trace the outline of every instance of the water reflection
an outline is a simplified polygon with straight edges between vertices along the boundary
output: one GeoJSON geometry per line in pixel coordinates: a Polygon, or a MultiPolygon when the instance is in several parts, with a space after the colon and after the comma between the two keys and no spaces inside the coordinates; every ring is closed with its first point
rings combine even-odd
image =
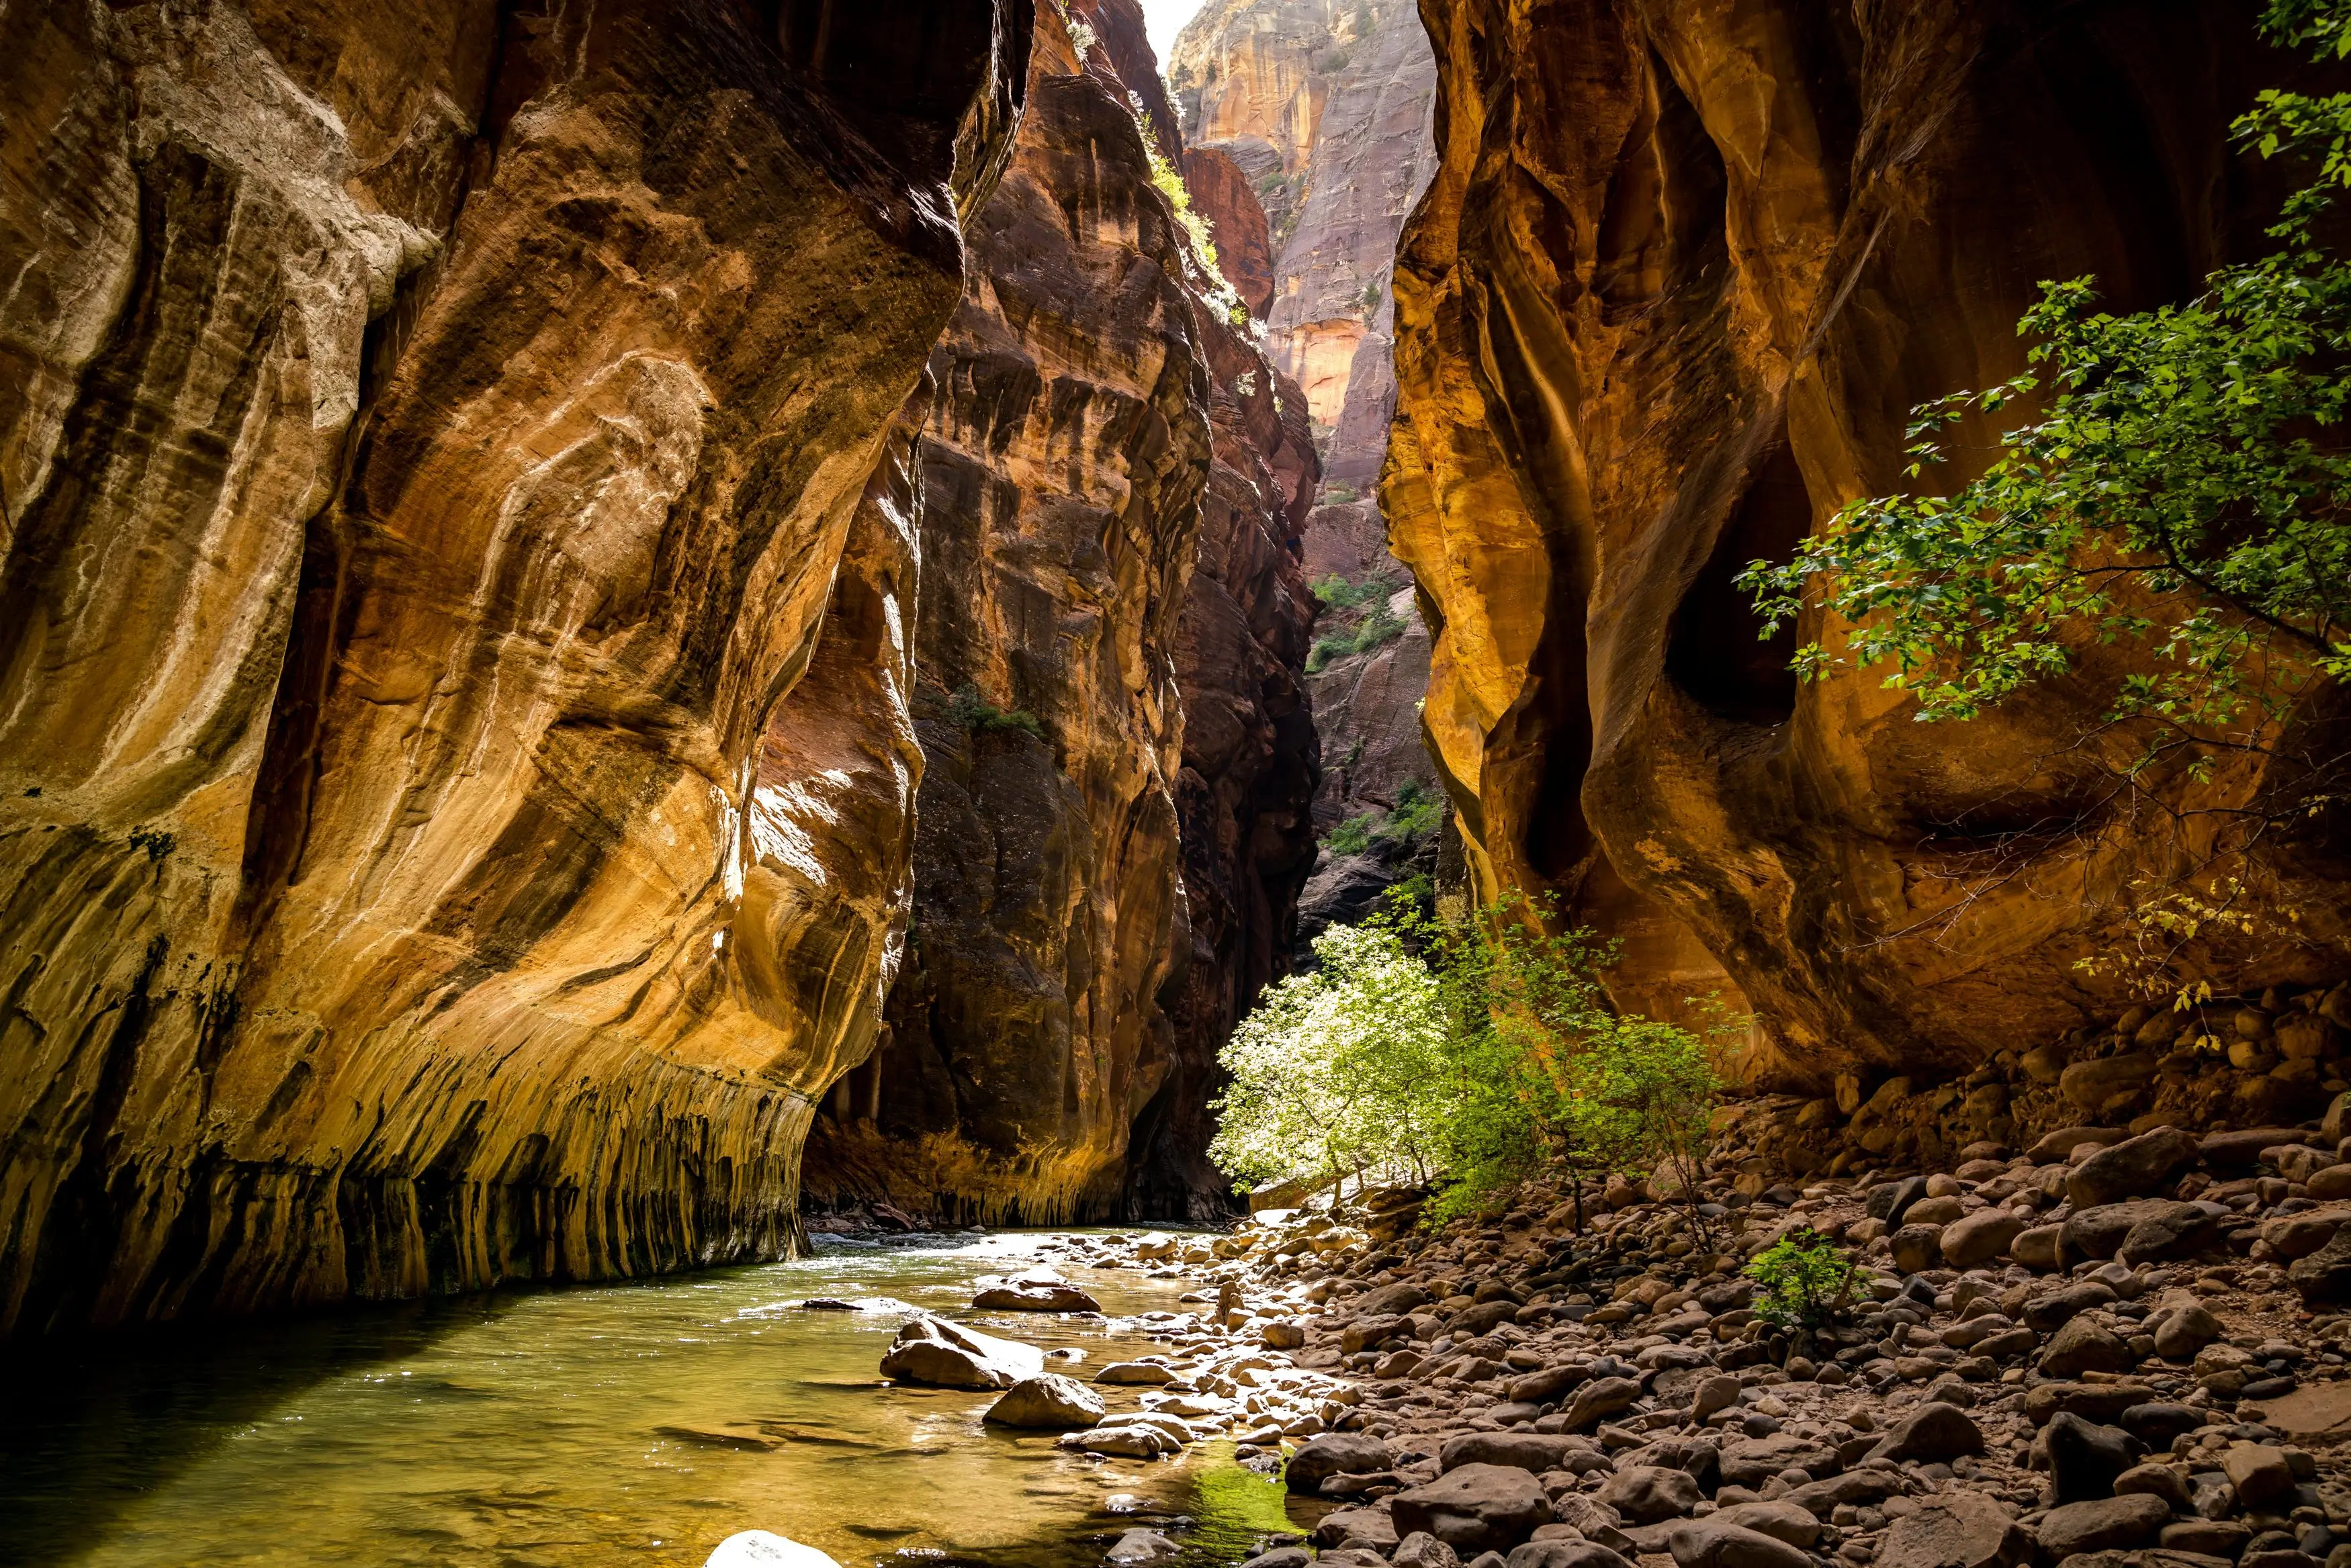
{"type": "MultiPolygon", "coordinates": [[[[740,1529],[766,1528],[813,1543],[851,1565],[915,1557],[1018,1568],[1074,1568],[1127,1524],[1186,1512],[1199,1520],[1195,1554],[1229,1563],[1281,1519],[1280,1494],[1223,1459],[1178,1467],[1079,1459],[1056,1450],[1050,1435],[1013,1435],[981,1425],[987,1394],[887,1388],[874,1368],[900,1318],[890,1313],[807,1311],[791,1304],[811,1296],[893,1297],[1050,1347],[1082,1347],[1091,1365],[1145,1352],[1152,1341],[1092,1321],[969,1314],[969,1279],[1015,1264],[1045,1236],[1028,1232],[910,1248],[832,1243],[814,1259],[646,1283],[549,1291],[349,1312],[319,1319],[46,1348],[7,1368],[0,1407],[0,1557],[12,1563],[120,1568],[169,1565],[566,1568],[618,1563],[697,1566],[716,1542],[740,1529]]],[[[1127,1272],[1073,1271],[1115,1315],[1170,1306],[1182,1285],[1127,1272]]],[[[1132,1407],[1135,1390],[1107,1390],[1114,1407],[1132,1407]]]]}

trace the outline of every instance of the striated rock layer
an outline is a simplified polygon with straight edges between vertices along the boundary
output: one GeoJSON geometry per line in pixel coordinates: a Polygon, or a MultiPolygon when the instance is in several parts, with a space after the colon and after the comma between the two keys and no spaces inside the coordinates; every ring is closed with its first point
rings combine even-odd
{"type": "MultiPolygon", "coordinates": [[[[1071,6],[1093,43],[1081,54],[1058,13],[1040,17],[1027,109],[1001,186],[972,223],[970,282],[931,366],[940,391],[918,433],[924,491],[917,730],[925,759],[915,849],[918,922],[889,1005],[887,1041],[836,1093],[808,1148],[808,1190],[816,1203],[874,1198],[963,1220],[1044,1221],[1133,1210],[1181,1215],[1219,1208],[1223,1184],[1202,1158],[1217,1051],[1238,1012],[1285,961],[1294,894],[1310,858],[1314,738],[1296,681],[1311,611],[1293,543],[1317,475],[1311,439],[1260,353],[1205,297],[1214,289],[1159,192],[1126,84],[1158,80],[1132,0],[1071,6]]],[[[1179,167],[1173,115],[1150,114],[1162,160],[1179,167]]]]}
{"type": "Polygon", "coordinates": [[[983,198],[1021,98],[1026,5],[795,6],[755,27],[758,8],[613,0],[506,11],[455,0],[375,8],[326,0],[0,6],[0,1332],[647,1271],[779,1253],[792,1240],[795,1161],[812,1098],[868,1049],[902,939],[917,752],[907,711],[914,443],[892,429],[962,290],[956,205],[983,198]]]}
{"type": "Polygon", "coordinates": [[[1192,137],[1215,140],[1190,155],[1283,169],[1259,185],[1283,210],[1285,239],[1267,283],[1270,352],[1303,384],[1325,469],[1325,486],[1301,535],[1309,580],[1344,579],[1320,610],[1308,685],[1325,763],[1313,810],[1324,849],[1304,898],[1300,939],[1370,913],[1386,888],[1420,868],[1435,844],[1415,801],[1436,796],[1436,773],[1422,739],[1419,708],[1428,675],[1432,642],[1415,605],[1408,573],[1386,550],[1384,524],[1371,489],[1383,460],[1395,402],[1389,274],[1399,230],[1437,166],[1430,120],[1436,86],[1435,60],[1417,13],[1410,5],[1349,5],[1293,0],[1211,0],[1180,36],[1169,74],[1192,137]]]}
{"type": "MultiPolygon", "coordinates": [[[[2285,69],[2234,5],[1741,5],[1439,1],[1426,7],[1438,60],[1440,171],[1405,234],[1397,266],[1399,415],[1382,489],[1395,550],[1412,568],[1437,633],[1426,718],[1482,887],[1556,888],[1627,943],[1626,999],[1655,1007],[1714,985],[1754,1006],[1765,1028],[1761,1069],[1822,1085],[1838,1071],[1948,1074],[2119,1012],[2124,979],[2074,968],[2119,946],[2114,913],[2145,869],[2066,755],[2095,711],[2054,688],[1963,728],[1923,728],[1872,673],[1799,688],[1784,662],[1816,623],[1764,645],[1730,576],[1749,560],[1778,555],[1848,499],[1900,486],[1908,408],[2022,369],[2015,322],[2043,279],[2095,273],[2109,304],[2126,310],[2184,296],[2210,266],[2259,245],[2277,176],[2229,156],[2227,123],[2285,69]]],[[[2200,956],[2236,986],[2325,974],[2344,922],[2333,851],[2309,842],[2283,867],[2279,903],[2300,908],[2306,946],[2274,932],[2200,956]]],[[[2227,806],[2250,783],[2227,774],[2210,790],[2170,785],[2172,806],[2227,806]]]]}

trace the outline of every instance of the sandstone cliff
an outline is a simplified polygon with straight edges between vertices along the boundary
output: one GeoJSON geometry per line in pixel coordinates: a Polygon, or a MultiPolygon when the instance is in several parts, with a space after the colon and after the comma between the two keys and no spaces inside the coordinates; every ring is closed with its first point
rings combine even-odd
{"type": "MultiPolygon", "coordinates": [[[[1794,636],[1763,645],[1730,575],[1782,551],[1850,497],[1899,487],[1908,407],[2022,368],[2015,322],[2041,279],[2095,273],[2109,303],[2127,310],[2185,296],[2209,267],[2259,243],[2270,177],[2227,153],[2227,121],[2283,72],[2239,5],[1740,6],[1438,0],[1426,8],[1438,58],[1440,172],[1405,234],[1396,279],[1400,408],[1382,501],[1438,632],[1426,715],[1482,886],[1556,887],[1629,944],[1625,999],[1652,1006],[1716,985],[1751,1002],[1764,1026],[1759,1069],[1813,1084],[1911,1069],[1923,1085],[2072,1031],[2087,1042],[2123,1012],[2122,980],[2074,967],[2119,942],[2112,920],[2143,867],[2064,759],[2092,714],[2055,689],[1961,729],[1921,727],[1872,674],[1799,687],[1784,667],[1794,636]]],[[[2334,977],[2344,903],[2327,845],[2304,844],[2282,870],[2280,903],[2301,908],[2307,947],[2275,933],[2200,955],[2229,987],[2334,977]]],[[[2241,784],[2172,791],[2173,806],[2227,806],[2241,784]]]]}
{"type": "Polygon", "coordinates": [[[1211,0],[1180,36],[1169,73],[1198,160],[1215,156],[1258,173],[1257,188],[1278,213],[1282,242],[1267,282],[1270,352],[1304,388],[1325,468],[1326,487],[1302,534],[1308,579],[1324,586],[1308,685],[1325,763],[1314,810],[1324,852],[1303,899],[1300,939],[1371,912],[1384,889],[1425,866],[1433,846],[1436,774],[1419,732],[1432,642],[1413,601],[1408,573],[1386,550],[1384,521],[1371,490],[1384,453],[1395,400],[1389,272],[1399,230],[1437,164],[1430,121],[1436,82],[1434,56],[1416,9],[1396,0],[1372,6],[1323,0],[1211,0]]]}
{"type": "Polygon", "coordinates": [[[974,220],[967,294],[931,363],[940,390],[918,439],[924,489],[917,728],[926,762],[917,804],[916,925],[889,1009],[886,1044],[843,1085],[809,1146],[811,1201],[877,1197],[964,1220],[1045,1221],[1134,1210],[1178,1216],[1219,1206],[1222,1184],[1202,1159],[1216,1053],[1238,1012],[1286,959],[1292,901],[1310,858],[1314,734],[1296,684],[1311,610],[1293,544],[1317,472],[1302,413],[1284,415],[1274,373],[1221,302],[1154,177],[1130,83],[1168,169],[1183,158],[1133,0],[1076,1],[1040,16],[1028,106],[1001,186],[974,220]]]}
{"type": "Polygon", "coordinates": [[[962,290],[957,208],[984,199],[1022,95],[1026,5],[793,5],[757,26],[760,8],[622,0],[534,5],[58,2],[0,5],[0,1332],[657,1269],[778,1253],[791,1238],[796,1158],[812,1098],[869,1049],[905,912],[916,752],[908,712],[914,443],[891,431],[962,290]]]}

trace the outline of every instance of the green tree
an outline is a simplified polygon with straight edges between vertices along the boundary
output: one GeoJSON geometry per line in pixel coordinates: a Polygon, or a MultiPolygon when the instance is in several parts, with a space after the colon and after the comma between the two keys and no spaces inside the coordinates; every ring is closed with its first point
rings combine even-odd
{"type": "MultiPolygon", "coordinates": [[[[2211,273],[2194,299],[2128,315],[2101,311],[2094,278],[2047,282],[2019,327],[2032,341],[2027,372],[1990,389],[1955,392],[1915,410],[1909,478],[1952,461],[1952,429],[1965,420],[2014,418],[1981,474],[1952,490],[1868,497],[1847,505],[1782,566],[1755,561],[1741,576],[1771,633],[1812,603],[1835,630],[1799,649],[1794,667],[1810,679],[1843,663],[1886,670],[1886,683],[1915,697],[1920,722],[1971,719],[2026,689],[2062,676],[2082,683],[2081,654],[2093,645],[2134,644],[2144,651],[2094,691],[2100,716],[2076,757],[2112,751],[2110,798],[2130,802],[2167,778],[2209,779],[2231,757],[2263,767],[2270,784],[2206,843],[2240,852],[2266,832],[2342,799],[2351,753],[2314,721],[2316,700],[2351,671],[2351,463],[2344,441],[2351,327],[2351,268],[2319,220],[2351,178],[2351,96],[2269,91],[2234,126],[2235,140],[2262,155],[2312,158],[2315,171],[2273,226],[2273,253],[2211,273]]],[[[2267,38],[2328,60],[2351,55],[2351,0],[2270,0],[2259,25],[2267,38]]]]}

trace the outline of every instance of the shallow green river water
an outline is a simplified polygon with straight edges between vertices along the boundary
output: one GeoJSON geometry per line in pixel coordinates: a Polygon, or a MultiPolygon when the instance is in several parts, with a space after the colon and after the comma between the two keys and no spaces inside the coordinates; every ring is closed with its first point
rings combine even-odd
{"type": "MultiPolygon", "coordinates": [[[[972,1278],[1019,1267],[1045,1232],[883,1246],[833,1242],[812,1259],[626,1285],[517,1293],[52,1348],[0,1367],[0,1563],[101,1567],[586,1568],[588,1564],[696,1565],[728,1534],[764,1528],[824,1549],[849,1568],[960,1563],[1032,1568],[1092,1565],[1122,1528],[1186,1512],[1193,1564],[1236,1561],[1263,1530],[1283,1528],[1280,1491],[1214,1454],[1180,1464],[1092,1460],[1058,1451],[1050,1434],[1015,1436],[980,1422],[991,1395],[887,1386],[875,1366],[902,1320],[896,1314],[804,1311],[809,1296],[889,1296],[1040,1345],[1083,1347],[1086,1368],[1152,1349],[1149,1337],[1101,1321],[969,1313],[972,1278]]],[[[1116,1315],[1172,1307],[1182,1285],[1130,1272],[1069,1270],[1116,1315]]],[[[1135,1390],[1117,1389],[1111,1407],[1134,1408],[1135,1390]]]]}

